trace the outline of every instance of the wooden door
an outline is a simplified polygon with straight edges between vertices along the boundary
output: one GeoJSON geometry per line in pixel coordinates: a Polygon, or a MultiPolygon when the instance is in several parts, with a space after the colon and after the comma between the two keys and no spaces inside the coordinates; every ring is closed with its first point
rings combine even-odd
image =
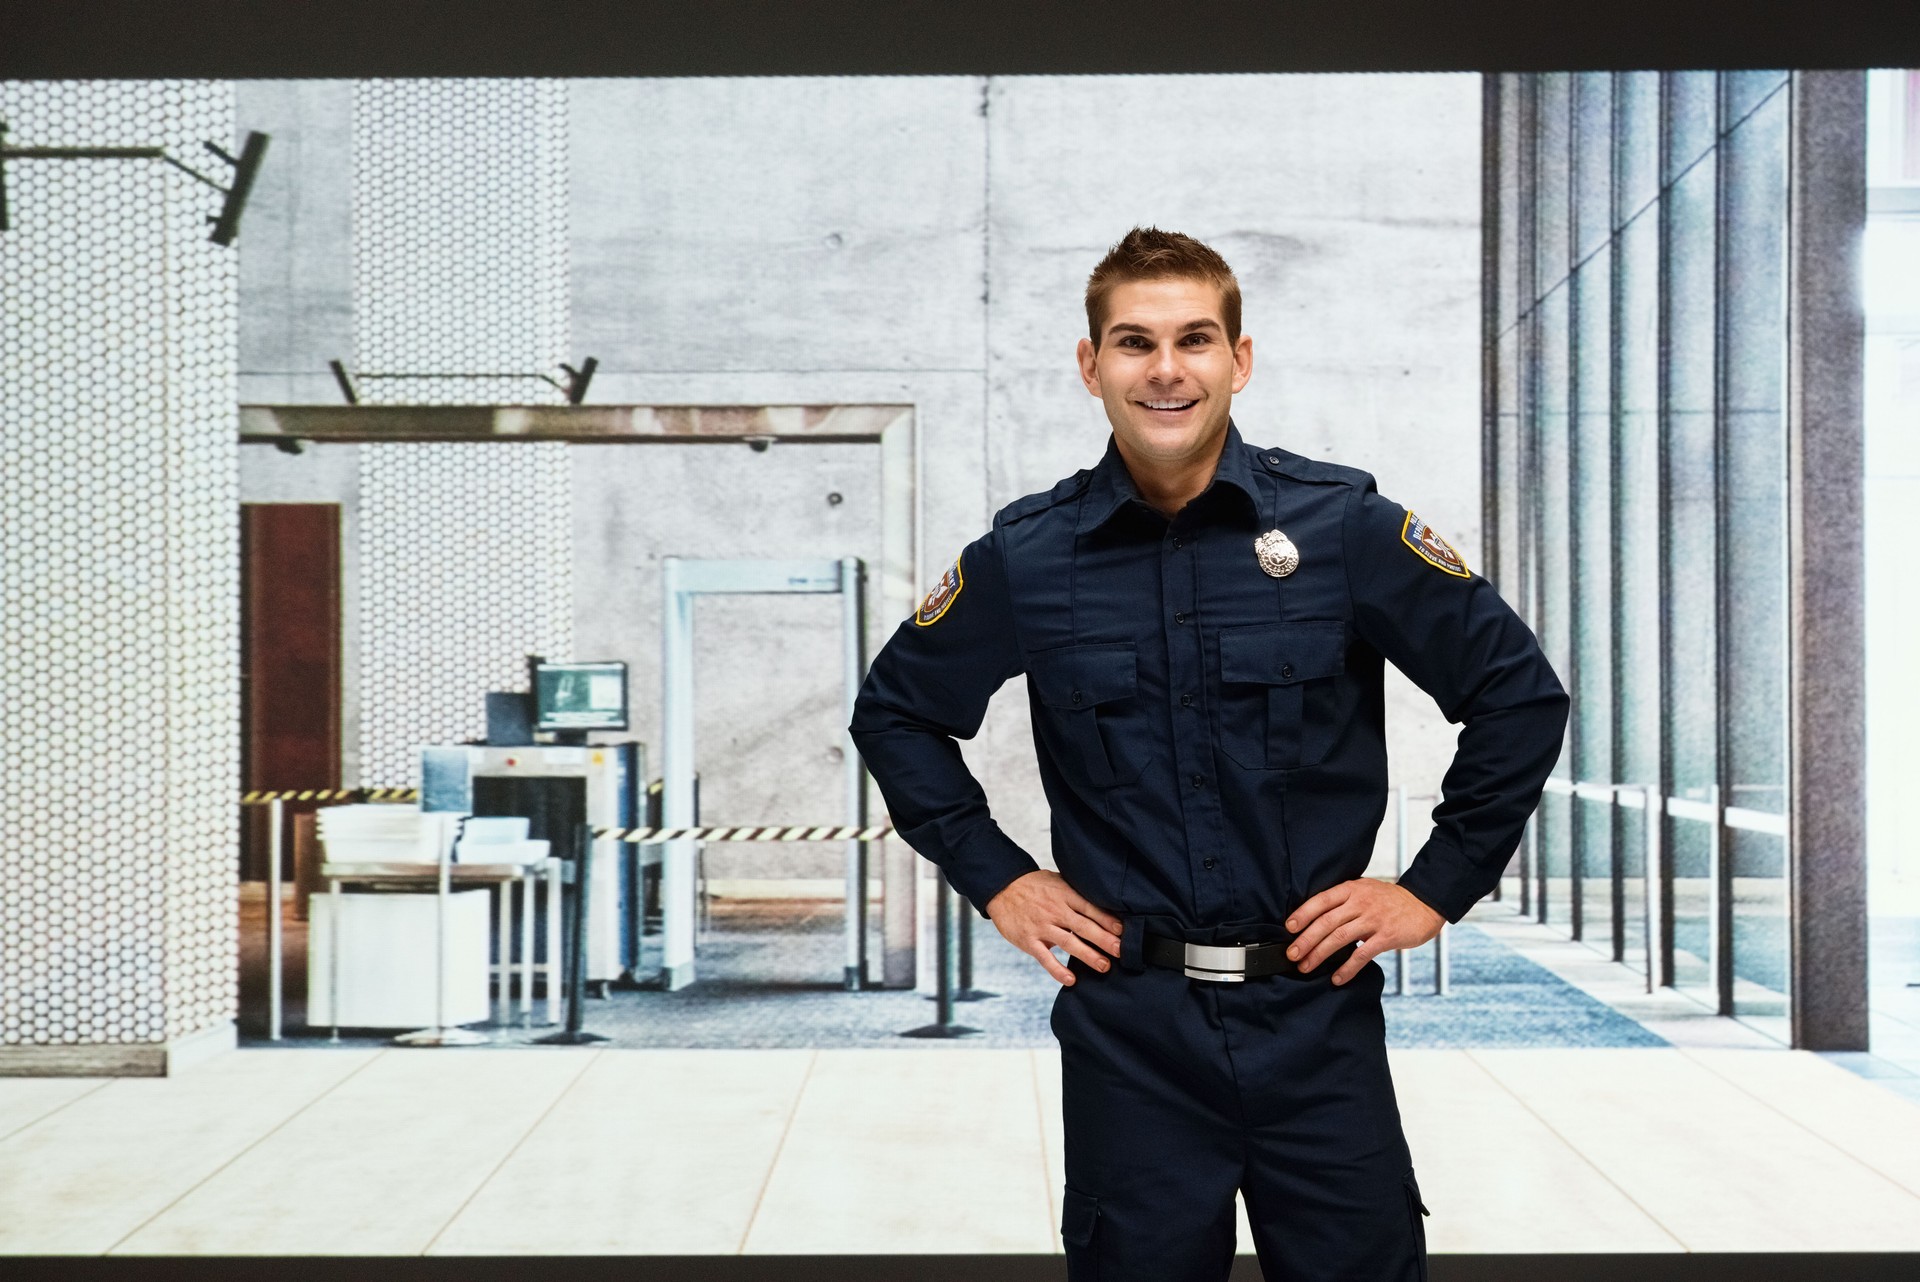
{"type": "MultiPolygon", "coordinates": [[[[242,709],[242,787],[247,790],[336,788],[341,786],[341,619],[340,508],[338,504],[263,503],[242,505],[241,705],[242,709]]],[[[265,807],[251,808],[242,829],[242,878],[264,879],[267,873],[265,807]]],[[[283,841],[283,875],[292,876],[291,841],[283,841]]],[[[289,810],[311,809],[314,803],[289,803],[289,810]]]]}

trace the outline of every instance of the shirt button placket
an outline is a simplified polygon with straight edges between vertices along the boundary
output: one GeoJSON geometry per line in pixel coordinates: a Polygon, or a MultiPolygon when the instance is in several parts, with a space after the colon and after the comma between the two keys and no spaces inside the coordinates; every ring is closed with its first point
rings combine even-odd
{"type": "MultiPolygon", "coordinates": [[[[1181,790],[1185,844],[1195,896],[1194,911],[1200,921],[1218,915],[1228,904],[1225,879],[1215,870],[1218,862],[1207,834],[1221,830],[1212,813],[1218,807],[1217,790],[1206,786],[1212,763],[1207,718],[1176,713],[1172,719],[1174,730],[1173,750],[1176,772],[1188,778],[1192,786],[1181,790]]],[[[1164,542],[1162,558],[1170,695],[1178,698],[1181,709],[1194,707],[1194,692],[1201,688],[1204,671],[1201,630],[1197,610],[1196,544],[1191,531],[1170,532],[1164,542]]]]}

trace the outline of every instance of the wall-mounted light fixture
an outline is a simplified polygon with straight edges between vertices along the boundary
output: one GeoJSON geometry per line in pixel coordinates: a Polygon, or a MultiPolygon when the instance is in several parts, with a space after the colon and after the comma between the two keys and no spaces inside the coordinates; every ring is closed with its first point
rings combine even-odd
{"type": "Polygon", "coordinates": [[[597,366],[597,358],[587,357],[578,369],[562,362],[558,367],[566,374],[564,381],[545,373],[511,372],[383,372],[349,371],[340,359],[329,360],[328,365],[347,405],[361,404],[360,382],[364,380],[428,379],[450,380],[538,379],[560,390],[572,405],[581,405],[597,366]]]}
{"type": "Polygon", "coordinates": [[[167,154],[163,147],[14,147],[5,144],[6,124],[0,120],[0,233],[10,230],[6,183],[6,163],[11,160],[159,159],[224,194],[219,214],[209,215],[207,221],[214,225],[208,240],[229,247],[236,238],[241,217],[270,137],[257,131],[249,131],[240,153],[237,157],[210,141],[203,143],[205,149],[227,163],[233,170],[230,185],[224,185],[167,154]]]}

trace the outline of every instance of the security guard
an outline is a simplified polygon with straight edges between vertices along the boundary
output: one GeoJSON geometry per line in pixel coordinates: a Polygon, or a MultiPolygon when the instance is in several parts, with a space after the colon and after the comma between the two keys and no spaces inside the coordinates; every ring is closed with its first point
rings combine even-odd
{"type": "Polygon", "coordinates": [[[1234,1251],[1233,1193],[1240,1189],[1269,1282],[1410,1282],[1427,1277],[1422,1206],[1388,1071],[1377,954],[1426,942],[1497,885],[1562,743],[1568,699],[1526,625],[1421,518],[1379,495],[1367,473],[1243,442],[1228,409],[1251,375],[1251,339],[1239,332],[1239,289],[1224,260],[1192,237],[1136,227],[1099,264],[1088,284],[1089,338],[1079,342],[1079,371],[1114,428],[1100,463],[1001,510],[873,661],[849,727],[903,837],[1061,983],[1051,1020],[1062,1054],[1067,1183],[1061,1229],[1072,1279],[1224,1280],[1234,1251]],[[1463,726],[1429,838],[1396,885],[1364,877],[1388,793],[1381,675],[1389,659],[1463,726]],[[1041,780],[1052,811],[1053,873],[1000,831],[954,740],[976,734],[993,691],[1025,673],[1041,780]]]}

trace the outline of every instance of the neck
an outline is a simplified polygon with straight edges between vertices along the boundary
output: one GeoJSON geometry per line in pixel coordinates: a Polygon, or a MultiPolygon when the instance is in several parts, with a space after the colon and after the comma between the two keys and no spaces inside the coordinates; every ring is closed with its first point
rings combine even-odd
{"type": "Polygon", "coordinates": [[[1224,429],[1211,443],[1192,456],[1173,460],[1158,460],[1135,456],[1119,437],[1115,438],[1116,447],[1142,499],[1171,520],[1189,501],[1205,491],[1215,474],[1224,446],[1226,435],[1224,429]]]}

